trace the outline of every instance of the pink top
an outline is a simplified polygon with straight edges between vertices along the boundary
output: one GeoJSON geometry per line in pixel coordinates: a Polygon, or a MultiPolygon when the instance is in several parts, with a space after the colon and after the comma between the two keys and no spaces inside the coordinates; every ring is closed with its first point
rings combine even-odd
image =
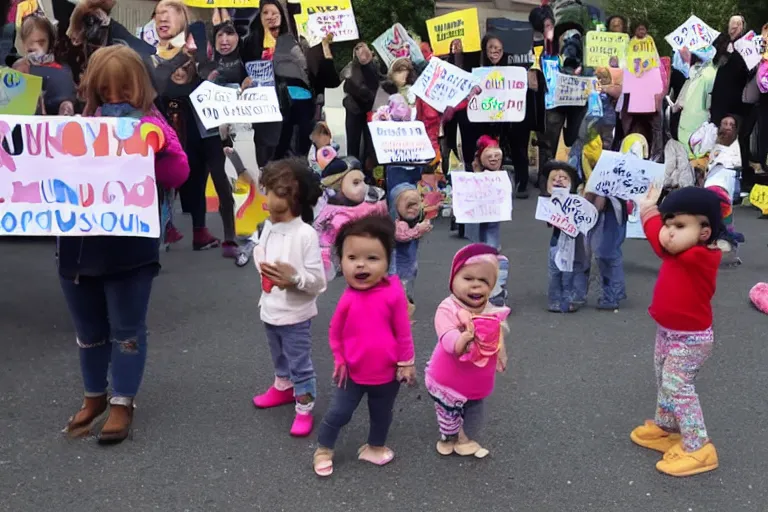
{"type": "Polygon", "coordinates": [[[142,117],[141,122],[154,124],[162,130],[165,139],[164,146],[159,150],[155,156],[155,172],[156,180],[162,189],[174,189],[180,187],[187,179],[189,175],[189,166],[188,159],[182,148],[175,130],[167,123],[163,117],[154,107],[149,114],[142,117]]]}
{"type": "Polygon", "coordinates": [[[414,355],[414,348],[405,292],[398,278],[387,276],[377,285],[369,290],[359,291],[348,287],[342,294],[330,323],[329,334],[329,343],[336,365],[346,364],[349,376],[355,383],[363,385],[380,385],[394,381],[398,362],[412,362],[414,355]]]}
{"type": "Polygon", "coordinates": [[[412,228],[404,221],[398,219],[395,223],[396,229],[395,236],[396,242],[408,242],[420,238],[429,231],[429,226],[421,223],[418,224],[412,228]]]}
{"type": "MultiPolygon", "coordinates": [[[[435,317],[435,327],[437,334],[438,342],[427,365],[426,372],[433,381],[439,385],[447,387],[464,396],[469,400],[479,400],[487,397],[492,393],[494,386],[498,353],[491,356],[485,366],[478,366],[469,360],[463,361],[455,353],[455,346],[463,330],[464,322],[459,318],[461,313],[466,311],[458,301],[452,297],[448,297],[439,304],[435,317]]],[[[508,308],[496,308],[489,304],[484,313],[492,313],[500,310],[508,313],[508,308]]]]}

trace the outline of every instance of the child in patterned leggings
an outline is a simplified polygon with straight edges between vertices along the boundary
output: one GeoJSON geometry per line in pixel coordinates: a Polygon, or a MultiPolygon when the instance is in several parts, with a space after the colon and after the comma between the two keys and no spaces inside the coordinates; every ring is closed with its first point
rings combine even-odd
{"type": "Polygon", "coordinates": [[[654,251],[662,260],[649,312],[658,325],[654,354],[658,394],[655,418],[634,429],[629,438],[640,446],[664,453],[663,459],[656,464],[657,470],[672,476],[685,477],[713,470],[718,467],[718,454],[708,436],[694,383],[697,373],[711,354],[713,348],[712,313],[711,300],[714,295],[718,268],[722,257],[721,251],[713,245],[722,231],[721,200],[717,194],[707,189],[687,187],[672,192],[658,208],[656,204],[661,188],[651,187],[647,195],[640,203],[640,212],[646,236],[654,251]]]}

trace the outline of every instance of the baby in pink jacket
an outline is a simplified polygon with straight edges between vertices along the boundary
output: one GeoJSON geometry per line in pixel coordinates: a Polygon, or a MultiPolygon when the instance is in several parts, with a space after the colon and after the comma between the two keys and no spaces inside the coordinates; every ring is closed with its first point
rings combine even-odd
{"type": "Polygon", "coordinates": [[[506,370],[507,356],[502,332],[507,328],[505,321],[510,312],[509,308],[493,306],[488,300],[498,278],[500,254],[493,247],[483,244],[471,244],[458,251],[453,260],[450,279],[451,295],[440,304],[435,315],[435,325],[438,341],[425,372],[426,387],[434,401],[441,438],[437,445],[437,451],[442,455],[456,454],[484,458],[490,453],[475,440],[484,415],[484,401],[493,391],[496,373],[506,370]]]}

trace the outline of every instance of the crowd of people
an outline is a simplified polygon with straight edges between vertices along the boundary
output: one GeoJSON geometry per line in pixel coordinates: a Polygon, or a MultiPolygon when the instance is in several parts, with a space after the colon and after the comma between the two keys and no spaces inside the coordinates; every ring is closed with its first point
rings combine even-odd
{"type": "MultiPolygon", "coordinates": [[[[656,416],[630,433],[634,443],[664,453],[656,468],[672,476],[688,476],[717,468],[717,453],[707,434],[693,381],[713,346],[711,301],[722,253],[734,253],[744,237],[733,229],[731,204],[759,178],[768,153],[768,73],[762,63],[751,72],[733,44],[747,32],[747,21],[736,15],[711,46],[693,51],[683,48],[660,66],[664,90],[650,93],[652,109],[634,110],[640,99],[623,94],[616,68],[591,69],[583,62],[585,33],[596,28],[585,6],[576,0],[554,9],[546,3],[529,13],[533,34],[524,120],[513,123],[472,123],[466,111],[477,90],[441,114],[409,90],[424,69],[407,57],[394,59],[385,73],[365,41],[355,45],[351,63],[340,74],[334,66],[331,36],[312,48],[298,35],[293,16],[301,4],[264,0],[245,34],[239,32],[226,10],[213,9],[209,37],[195,38],[186,6],[179,0],[160,0],[154,12],[157,40],[145,55],[119,42],[110,14],[115,0],[84,0],[76,5],[64,31],[38,13],[24,19],[19,32],[25,56],[13,64],[21,72],[41,72],[46,79],[39,114],[130,117],[159,126],[166,137],[155,155],[162,233],[161,240],[129,237],[60,237],[57,262],[62,289],[76,329],[85,396],[81,409],[69,420],[65,432],[74,437],[95,433],[102,444],[127,439],[147,355],[147,314],[153,279],[158,274],[161,243],[171,245],[183,238],[172,218],[176,196],[192,219],[194,251],[221,247],[223,255],[243,263],[253,258],[261,279],[260,315],[274,366],[274,381],[252,400],[258,409],[294,404],[293,436],[308,437],[314,430],[313,407],[318,396],[310,326],[328,281],[341,275],[346,285],[327,332],[337,387],[319,427],[313,467],[320,477],[332,474],[335,442],[365,394],[369,397],[370,427],[368,442],[359,449],[359,459],[383,466],[395,457],[386,442],[399,387],[417,379],[411,330],[419,241],[431,231],[436,206],[428,194],[441,195],[451,151],[469,172],[510,171],[518,200],[529,197],[529,145],[534,132],[541,163],[536,179],[542,195],[580,193],[602,150],[612,149],[664,163],[667,170],[663,186],[652,185],[637,205],[647,239],[662,262],[649,312],[658,325],[655,354],[658,389],[656,416]],[[283,122],[252,125],[258,169],[246,169],[233,145],[231,126],[202,129],[189,96],[204,80],[245,89],[255,85],[244,63],[271,60],[283,122]],[[437,155],[434,161],[386,164],[380,177],[368,121],[379,118],[422,121],[437,155]],[[236,239],[232,183],[225,170],[226,160],[265,194],[269,218],[244,247],[236,239]],[[589,105],[545,107],[548,79],[542,59],[555,58],[560,73],[599,79],[600,116],[589,105]],[[347,153],[344,157],[316,107],[326,88],[336,88],[344,81],[347,153]],[[207,230],[205,188],[209,175],[216,187],[225,240],[219,241],[207,230]],[[759,123],[758,166],[752,164],[750,136],[759,123]],[[566,162],[555,159],[561,139],[570,152],[566,162]]],[[[486,399],[492,393],[496,373],[506,370],[507,271],[510,262],[502,255],[498,222],[462,225],[461,234],[471,242],[453,256],[446,296],[434,316],[437,343],[425,370],[426,387],[435,404],[439,454],[485,457],[490,451],[478,443],[486,399]]],[[[548,309],[555,313],[576,312],[586,304],[593,258],[601,276],[599,309],[617,310],[626,296],[622,251],[631,206],[622,198],[584,193],[600,214],[590,234],[573,237],[554,227],[549,248],[548,309]]],[[[461,39],[454,40],[443,59],[462,69],[514,65],[500,37],[489,32],[482,40],[480,53],[464,53],[461,39]]],[[[609,32],[628,33],[629,20],[613,15],[604,24],[609,32]]],[[[633,19],[631,37],[652,40],[648,24],[633,19]]],[[[433,54],[427,42],[421,44],[425,61],[433,54]]]]}

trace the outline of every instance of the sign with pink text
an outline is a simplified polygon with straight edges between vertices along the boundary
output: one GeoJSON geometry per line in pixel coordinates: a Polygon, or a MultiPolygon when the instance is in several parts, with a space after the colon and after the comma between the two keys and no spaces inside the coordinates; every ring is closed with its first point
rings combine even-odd
{"type": "Polygon", "coordinates": [[[469,224],[506,221],[510,221],[513,207],[512,200],[512,185],[508,172],[503,171],[487,171],[479,173],[467,172],[451,172],[452,190],[452,200],[453,212],[458,223],[469,224]]]}
{"type": "Polygon", "coordinates": [[[481,93],[472,97],[468,103],[467,114],[470,122],[520,122],[525,118],[526,110],[526,101],[528,86],[527,80],[528,78],[527,71],[524,67],[507,66],[503,67],[495,67],[473,68],[473,74],[480,79],[480,85],[481,93]]]}
{"type": "Polygon", "coordinates": [[[684,47],[691,51],[699,50],[711,46],[720,33],[709,26],[697,16],[691,15],[688,20],[664,38],[674,50],[679,50],[684,47]]]}
{"type": "Polygon", "coordinates": [[[308,16],[307,26],[307,30],[314,36],[310,42],[311,46],[315,46],[321,42],[328,34],[333,34],[333,42],[338,42],[353,41],[359,39],[359,33],[354,13],[351,6],[347,9],[340,9],[335,11],[323,12],[317,12],[308,16]]]}
{"type": "Polygon", "coordinates": [[[401,24],[397,23],[382,34],[373,41],[372,45],[379,55],[388,69],[394,61],[400,58],[410,58],[415,67],[419,69],[425,64],[425,60],[419,46],[411,37],[406,30],[401,24]]]}
{"type": "Polygon", "coordinates": [[[160,127],[131,118],[94,118],[51,116],[0,116],[0,236],[123,236],[157,238],[160,234],[158,196],[154,170],[154,148],[165,143],[160,127]]]}
{"type": "Polygon", "coordinates": [[[441,113],[448,107],[455,107],[462,101],[467,98],[473,87],[480,82],[480,78],[436,57],[432,57],[428,65],[411,88],[411,92],[441,113]]]}
{"type": "Polygon", "coordinates": [[[742,57],[747,67],[750,71],[756,67],[760,63],[763,58],[761,44],[761,40],[760,36],[757,36],[754,31],[750,31],[734,43],[734,48],[742,57]]]}
{"type": "Polygon", "coordinates": [[[572,238],[576,237],[579,233],[586,235],[596,225],[598,218],[598,212],[595,206],[581,196],[569,193],[569,189],[554,188],[550,197],[539,197],[535,214],[535,219],[544,221],[558,228],[572,238]]]}

